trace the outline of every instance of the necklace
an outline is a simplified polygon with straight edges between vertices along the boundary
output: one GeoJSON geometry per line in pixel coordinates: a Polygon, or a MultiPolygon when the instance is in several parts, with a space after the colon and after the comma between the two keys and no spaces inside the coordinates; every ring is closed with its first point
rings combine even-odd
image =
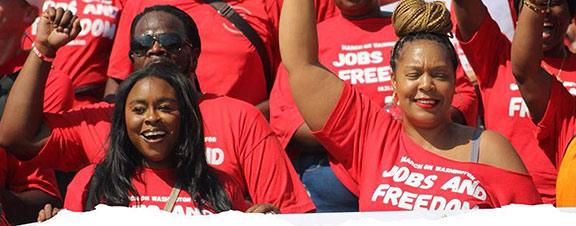
{"type": "Polygon", "coordinates": [[[564,50],[562,60],[558,71],[555,76],[558,81],[563,82],[563,80],[561,78],[561,74],[562,74],[565,62],[569,55],[566,50],[564,50]]]}

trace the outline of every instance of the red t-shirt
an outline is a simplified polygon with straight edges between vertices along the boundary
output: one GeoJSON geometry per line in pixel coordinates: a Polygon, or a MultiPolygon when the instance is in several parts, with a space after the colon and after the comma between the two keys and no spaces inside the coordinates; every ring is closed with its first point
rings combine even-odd
{"type": "MultiPolygon", "coordinates": [[[[476,73],[484,104],[484,114],[486,128],[494,130],[508,138],[522,159],[531,175],[545,203],[553,203],[555,198],[555,187],[558,163],[557,158],[558,153],[550,147],[539,146],[536,138],[532,135],[537,127],[531,122],[528,109],[515,82],[511,65],[511,43],[500,31],[497,25],[488,15],[479,29],[469,41],[460,43],[476,73]]],[[[573,86],[576,81],[576,61],[572,60],[576,56],[570,55],[566,62],[560,75],[567,85],[573,86]]],[[[554,59],[544,58],[543,68],[559,67],[561,63],[554,59]]],[[[548,71],[556,74],[559,68],[548,71]]],[[[457,37],[462,41],[458,31],[457,37]]]]}
{"type": "MultiPolygon", "coordinates": [[[[54,68],[60,70],[69,75],[75,90],[92,85],[104,85],[107,79],[106,72],[108,65],[108,58],[110,54],[115,33],[118,21],[124,0],[92,1],[52,0],[46,0],[43,5],[43,11],[50,7],[61,7],[73,11],[80,20],[82,30],[76,39],[72,41],[58,50],[56,60],[53,62],[54,68]]],[[[37,26],[39,19],[36,20],[26,33],[31,35],[30,40],[34,40],[37,32],[37,26]]]]}
{"type": "MultiPolygon", "coordinates": [[[[212,93],[224,95],[240,99],[253,104],[258,104],[267,99],[266,86],[262,64],[259,56],[256,50],[249,40],[230,22],[219,14],[210,5],[198,0],[143,0],[139,1],[128,1],[123,10],[112,52],[108,69],[108,76],[122,80],[128,76],[132,69],[130,59],[128,58],[130,38],[130,26],[134,17],[145,8],[154,5],[166,4],[175,6],[186,12],[193,17],[198,28],[202,43],[201,52],[196,71],[202,91],[206,93],[212,93]]],[[[276,68],[279,61],[277,38],[277,27],[280,7],[276,1],[266,0],[254,0],[250,1],[227,1],[247,22],[258,33],[268,50],[271,62],[271,68],[276,68]]]]}
{"type": "MultiPolygon", "coordinates": [[[[74,95],[70,81],[66,74],[61,71],[54,69],[52,69],[49,74],[45,87],[44,95],[43,108],[43,112],[58,112],[67,110],[72,107],[74,95]]],[[[19,73],[29,54],[28,50],[23,52],[4,64],[0,66],[0,76],[6,76],[19,73]]],[[[22,77],[27,75],[18,75],[22,77]]]]}
{"type": "MultiPolygon", "coordinates": [[[[175,183],[175,171],[172,169],[159,169],[143,168],[141,172],[131,180],[134,188],[138,193],[139,196],[131,195],[130,200],[129,207],[138,208],[150,208],[162,210],[166,204],[175,183]]],[[[64,208],[73,211],[81,212],[84,211],[84,205],[88,195],[89,184],[96,165],[91,165],[78,172],[78,173],[68,186],[67,194],[65,199],[64,208]]],[[[188,192],[184,189],[181,190],[175,203],[172,212],[177,214],[190,216],[195,215],[205,215],[217,213],[209,204],[203,206],[202,210],[198,208],[188,192]]],[[[218,175],[221,182],[232,204],[232,209],[237,210],[244,211],[249,208],[249,203],[246,202],[238,185],[233,183],[223,175],[218,175]]]]}
{"type": "Polygon", "coordinates": [[[0,189],[7,190],[18,193],[33,189],[41,191],[51,196],[60,198],[60,193],[58,189],[55,176],[53,170],[49,170],[44,168],[39,168],[35,165],[29,162],[22,162],[18,160],[13,156],[9,154],[3,149],[0,148],[0,189]]]}
{"type": "Polygon", "coordinates": [[[541,141],[541,145],[545,145],[548,147],[552,147],[552,151],[558,153],[555,160],[559,163],[561,162],[563,158],[568,145],[576,133],[576,98],[569,93],[559,82],[553,82],[553,83],[547,108],[545,114],[537,125],[536,135],[539,141],[541,141]]]}
{"type": "Polygon", "coordinates": [[[394,119],[379,106],[348,85],[346,85],[337,104],[322,129],[314,133],[330,154],[346,168],[348,173],[356,182],[359,189],[359,211],[404,210],[424,209],[435,210],[448,210],[497,207],[513,203],[528,204],[539,204],[541,200],[529,175],[517,173],[483,164],[450,160],[427,151],[412,141],[405,133],[401,122],[394,119]]]}
{"type": "Polygon", "coordinates": [[[574,147],[573,140],[576,133],[576,98],[569,93],[559,82],[553,82],[551,90],[550,97],[545,114],[537,125],[538,129],[536,135],[538,139],[542,144],[540,145],[546,145],[558,153],[556,161],[560,163],[557,184],[557,205],[563,207],[573,207],[576,202],[576,189],[574,177],[576,159],[574,149],[568,150],[572,140],[572,148],[574,147]]]}
{"type": "MultiPolygon", "coordinates": [[[[341,79],[368,96],[380,106],[393,105],[393,90],[391,81],[392,69],[390,65],[391,52],[398,38],[394,32],[390,17],[382,18],[374,18],[359,20],[350,20],[340,16],[335,16],[318,24],[319,60],[326,68],[333,72],[341,79]]],[[[304,122],[293,100],[286,70],[281,66],[278,70],[274,87],[271,93],[270,104],[270,123],[273,130],[279,137],[282,145],[286,148],[295,132],[304,122]]],[[[474,124],[476,119],[476,99],[473,87],[459,66],[457,77],[457,82],[456,94],[453,100],[453,106],[463,112],[468,122],[474,124]]],[[[342,183],[355,194],[356,190],[349,181],[344,181],[341,176],[342,183]]],[[[298,155],[296,150],[290,150],[292,155],[298,155]]],[[[339,170],[333,165],[333,170],[339,170]]]]}
{"type": "MultiPolygon", "coordinates": [[[[254,203],[270,203],[278,206],[283,213],[300,212],[308,212],[315,209],[286,155],[260,112],[252,106],[243,102],[230,98],[207,94],[200,100],[200,107],[205,125],[204,131],[207,156],[208,163],[216,169],[225,173],[242,186],[242,192],[249,195],[254,203]]],[[[105,144],[110,130],[110,123],[113,105],[105,103],[101,103],[65,113],[57,114],[46,114],[47,123],[52,129],[52,133],[46,144],[34,160],[43,166],[64,170],[73,170],[85,166],[90,163],[96,163],[104,157],[105,144]]]]}

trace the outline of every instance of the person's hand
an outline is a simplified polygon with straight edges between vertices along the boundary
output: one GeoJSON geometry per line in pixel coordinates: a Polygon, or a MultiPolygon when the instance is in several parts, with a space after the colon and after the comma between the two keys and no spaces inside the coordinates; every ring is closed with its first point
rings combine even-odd
{"type": "Polygon", "coordinates": [[[39,211],[39,212],[37,220],[39,222],[43,222],[55,216],[60,210],[60,209],[54,207],[53,208],[51,204],[46,204],[43,209],[39,211]]]}
{"type": "Polygon", "coordinates": [[[249,213],[257,213],[272,214],[276,214],[280,213],[280,210],[275,206],[271,204],[267,203],[263,203],[259,204],[256,204],[251,207],[247,210],[244,212],[249,213]]]}
{"type": "Polygon", "coordinates": [[[38,50],[48,57],[54,57],[56,52],[60,47],[65,45],[69,42],[77,37],[81,30],[80,21],[71,11],[60,8],[55,8],[51,7],[42,13],[38,26],[38,31],[34,44],[38,50]]]}

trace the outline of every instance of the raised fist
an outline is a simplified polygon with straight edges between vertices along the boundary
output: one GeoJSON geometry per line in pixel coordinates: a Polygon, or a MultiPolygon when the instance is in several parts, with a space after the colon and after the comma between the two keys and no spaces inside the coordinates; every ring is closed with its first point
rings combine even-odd
{"type": "Polygon", "coordinates": [[[51,7],[42,13],[38,26],[38,32],[34,44],[38,50],[47,56],[54,57],[56,52],[60,47],[65,45],[69,42],[77,37],[81,30],[80,21],[71,11],[60,8],[55,8],[51,7]]]}

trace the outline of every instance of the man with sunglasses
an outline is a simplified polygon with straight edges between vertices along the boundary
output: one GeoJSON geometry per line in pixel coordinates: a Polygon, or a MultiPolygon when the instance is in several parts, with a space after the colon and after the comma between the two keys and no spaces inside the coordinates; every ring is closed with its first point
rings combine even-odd
{"type": "MultiPolygon", "coordinates": [[[[125,57],[131,50],[127,43],[130,39],[128,30],[130,23],[136,14],[142,11],[145,7],[165,4],[175,6],[189,14],[196,20],[199,30],[200,36],[203,40],[202,53],[198,59],[196,70],[200,87],[203,92],[229,96],[245,101],[258,107],[264,114],[268,116],[268,98],[266,80],[261,59],[256,49],[248,38],[233,24],[220,14],[205,0],[186,1],[180,0],[142,0],[138,1],[128,1],[123,9],[109,62],[108,73],[109,78],[105,94],[114,94],[117,83],[125,78],[132,70],[132,63],[125,57]]],[[[277,43],[277,27],[280,6],[276,0],[249,0],[245,1],[227,1],[244,19],[254,30],[262,41],[270,59],[269,63],[274,75],[279,62],[277,43]]]]}
{"type": "MultiPolygon", "coordinates": [[[[234,99],[211,94],[203,94],[199,104],[203,120],[207,160],[210,165],[219,171],[230,176],[244,188],[243,193],[253,203],[269,203],[280,208],[282,213],[309,212],[315,208],[276,138],[260,113],[251,105],[234,99]]],[[[0,144],[20,159],[28,159],[45,167],[66,171],[77,170],[91,163],[97,163],[104,157],[108,135],[112,132],[110,126],[113,104],[104,102],[85,106],[65,112],[42,115],[37,101],[39,94],[33,91],[33,84],[42,83],[46,76],[36,69],[50,64],[44,61],[25,65],[26,70],[35,72],[19,78],[12,89],[6,107],[8,111],[0,125],[0,144]]],[[[152,64],[176,64],[183,73],[194,75],[197,62],[201,47],[198,31],[192,18],[182,11],[172,6],[163,5],[147,8],[133,20],[131,28],[130,56],[137,70],[152,64]]],[[[247,211],[268,211],[265,209],[250,209],[247,211]]]]}

